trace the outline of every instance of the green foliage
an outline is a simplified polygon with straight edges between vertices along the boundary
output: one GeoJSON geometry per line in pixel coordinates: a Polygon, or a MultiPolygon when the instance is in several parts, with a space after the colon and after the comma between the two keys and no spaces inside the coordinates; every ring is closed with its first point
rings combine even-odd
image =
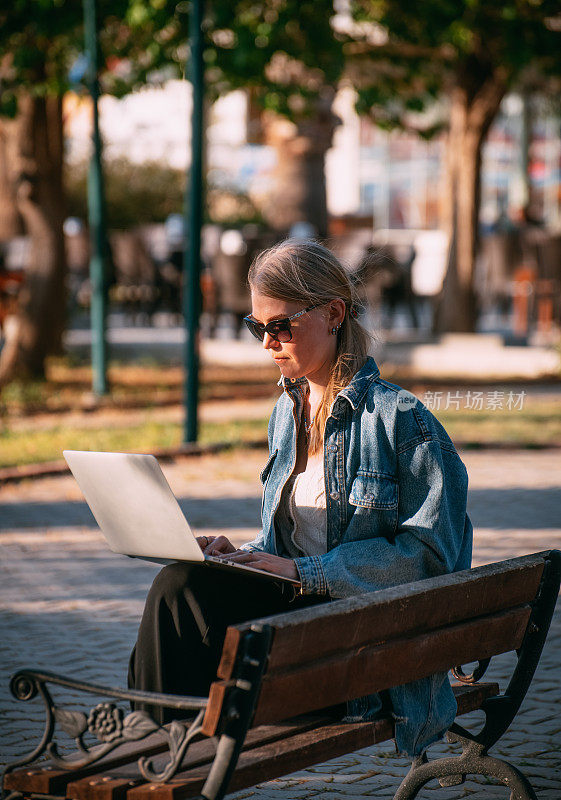
{"type": "MultiPolygon", "coordinates": [[[[124,158],[107,161],[104,166],[106,197],[107,222],[110,229],[131,229],[138,225],[165,221],[169,214],[182,212],[186,179],[183,171],[174,169],[158,162],[133,163],[124,158]]],[[[250,199],[242,193],[230,189],[209,187],[207,197],[205,220],[234,227],[250,223],[261,223],[262,219],[250,199]]],[[[67,215],[87,219],[87,178],[88,166],[84,161],[67,167],[65,177],[65,184],[67,199],[67,215]]]]}
{"type": "Polygon", "coordinates": [[[561,29],[558,0],[428,0],[421,6],[412,0],[351,0],[350,17],[355,23],[354,30],[349,27],[343,44],[347,57],[347,74],[359,92],[358,111],[371,114],[384,127],[410,127],[426,135],[440,128],[432,118],[427,127],[410,113],[421,112],[434,105],[435,97],[448,94],[454,87],[461,87],[470,103],[484,85],[500,76],[506,91],[522,78],[527,70],[544,77],[561,74],[561,29]],[[377,39],[369,39],[356,31],[377,31],[377,39]],[[362,42],[363,47],[356,49],[357,40],[362,42]]]}
{"type": "MultiPolygon", "coordinates": [[[[18,0],[14,2],[3,3],[0,12],[0,112],[14,115],[17,109],[17,96],[23,90],[41,93],[62,94],[69,86],[68,69],[83,50],[83,5],[75,0],[18,0]]],[[[109,13],[119,15],[124,14],[127,4],[126,0],[96,0],[100,19],[105,19],[109,13]]]]}
{"type": "MultiPolygon", "coordinates": [[[[336,86],[345,64],[340,44],[334,37],[330,22],[334,7],[330,0],[305,1],[287,0],[273,4],[268,0],[239,0],[235,2],[207,3],[205,25],[206,38],[204,54],[207,95],[211,101],[236,88],[253,88],[255,97],[262,105],[293,117],[307,112],[316,96],[327,86],[336,86]]],[[[120,70],[108,71],[104,77],[104,88],[113,93],[121,92],[123,82],[133,87],[150,80],[188,73],[188,4],[184,2],[130,0],[124,25],[116,19],[109,21],[103,35],[104,50],[120,63],[120,70]]]]}
{"type": "Polygon", "coordinates": [[[221,187],[210,187],[206,193],[205,221],[227,226],[229,228],[240,228],[248,224],[265,225],[262,216],[248,196],[235,190],[221,187]]]}
{"type": "MultiPolygon", "coordinates": [[[[127,229],[143,223],[163,222],[170,213],[181,213],[185,186],[185,176],[183,172],[157,162],[133,163],[123,158],[107,161],[104,167],[106,183],[106,201],[108,226],[113,229],[127,229]]],[[[87,164],[83,162],[67,167],[65,179],[68,215],[87,219],[87,164]]]]}
{"type": "MultiPolygon", "coordinates": [[[[360,92],[359,111],[375,109],[379,121],[387,127],[402,124],[407,117],[432,105],[436,96],[461,81],[474,90],[500,66],[510,86],[528,65],[548,76],[561,74],[561,38],[558,0],[428,0],[422,6],[410,0],[351,0],[350,18],[357,24],[350,32],[333,34],[332,22],[334,14],[333,0],[218,0],[206,4],[205,35],[206,80],[210,100],[239,87],[252,87],[258,103],[293,118],[308,113],[317,95],[337,84],[344,70],[360,92]],[[358,42],[376,41],[359,55],[348,46],[358,42]],[[374,41],[368,38],[374,29],[380,34],[374,41]]],[[[120,96],[149,81],[155,82],[186,74],[188,64],[189,2],[182,0],[97,0],[103,91],[120,96]]],[[[17,0],[0,8],[0,113],[15,114],[19,88],[61,93],[69,86],[68,69],[83,50],[82,4],[74,0],[17,0]]]]}
{"type": "MultiPolygon", "coordinates": [[[[333,8],[332,0],[283,0],[273,3],[268,0],[240,0],[228,2],[207,3],[205,25],[206,37],[204,57],[206,65],[207,94],[211,100],[235,88],[254,86],[256,98],[265,106],[290,115],[306,113],[311,101],[327,86],[335,86],[343,70],[343,53],[339,42],[334,38],[330,24],[333,8]]],[[[182,77],[188,72],[189,3],[183,0],[96,0],[101,58],[101,83],[104,92],[120,96],[147,82],[161,82],[173,76],[182,77]]],[[[17,0],[0,11],[0,111],[15,113],[17,95],[21,88],[61,93],[69,88],[68,70],[83,50],[82,4],[76,0],[17,0]]]]}

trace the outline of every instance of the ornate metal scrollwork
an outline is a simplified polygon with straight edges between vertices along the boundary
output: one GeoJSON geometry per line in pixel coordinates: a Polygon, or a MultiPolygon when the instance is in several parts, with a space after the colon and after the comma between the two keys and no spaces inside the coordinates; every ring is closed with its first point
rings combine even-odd
{"type": "Polygon", "coordinates": [[[29,700],[40,694],[44,702],[46,713],[45,728],[40,742],[34,750],[22,759],[8,765],[5,773],[30,763],[46,752],[55,766],[65,769],[76,769],[93,764],[124,743],[142,739],[153,733],[158,732],[169,741],[170,760],[161,772],[156,772],[151,761],[144,757],[140,758],[138,764],[141,772],[148,781],[162,782],[172,778],[179,768],[191,741],[200,732],[206,704],[206,698],[184,698],[104,688],[74,681],[51,674],[23,670],[12,677],[10,686],[13,696],[20,700],[29,700]],[[124,699],[141,700],[163,706],[168,704],[185,711],[199,711],[194,719],[172,722],[169,727],[162,727],[143,711],[134,711],[125,715],[124,710],[111,702],[105,701],[97,704],[87,713],[65,709],[55,704],[46,686],[46,681],[95,694],[108,695],[124,699]],[[57,727],[76,742],[76,749],[68,754],[61,754],[56,738],[57,727]],[[96,738],[97,742],[93,744],[86,743],[83,738],[88,734],[96,738]]]}
{"type": "Polygon", "coordinates": [[[484,675],[492,659],[488,658],[478,661],[477,667],[468,675],[465,674],[461,665],[454,667],[451,671],[454,677],[459,681],[466,684],[473,684],[478,682],[484,675]]]}
{"type": "Polygon", "coordinates": [[[10,691],[15,698],[19,700],[26,701],[34,698],[38,692],[38,684],[36,680],[33,676],[27,673],[18,673],[13,676],[10,682],[10,691]]]}
{"type": "Polygon", "coordinates": [[[202,722],[204,715],[204,711],[200,711],[189,727],[177,721],[172,722],[169,729],[166,733],[169,741],[169,750],[171,758],[165,768],[159,773],[153,769],[153,762],[145,757],[140,758],[138,762],[138,766],[141,773],[146,780],[154,782],[165,782],[175,775],[181,764],[190,743],[195,736],[201,732],[202,722]]]}
{"type": "Polygon", "coordinates": [[[123,710],[112,703],[102,702],[94,707],[87,716],[84,712],[70,711],[54,706],[53,710],[55,721],[62,730],[75,740],[78,750],[66,757],[60,754],[57,743],[51,740],[46,747],[46,751],[55,765],[64,768],[80,768],[96,762],[123,743],[141,739],[159,730],[166,734],[166,732],[143,711],[135,711],[125,716],[123,710]],[[96,737],[99,743],[91,747],[86,744],[83,737],[88,732],[96,737]]]}
{"type": "Polygon", "coordinates": [[[87,719],[87,729],[93,734],[102,742],[111,742],[120,738],[123,731],[123,713],[121,709],[110,703],[104,702],[92,709],[87,719]]]}

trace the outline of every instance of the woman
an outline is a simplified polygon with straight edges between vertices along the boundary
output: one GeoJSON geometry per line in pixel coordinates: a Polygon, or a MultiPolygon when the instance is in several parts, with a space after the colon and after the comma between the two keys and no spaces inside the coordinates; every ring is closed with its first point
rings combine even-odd
{"type": "MultiPolygon", "coordinates": [[[[131,666],[130,684],[139,689],[190,694],[207,694],[217,666],[225,630],[228,624],[467,568],[471,562],[472,527],[466,511],[467,472],[444,428],[415,397],[382,379],[375,361],[368,357],[369,336],[356,319],[353,290],[345,270],[330,251],[314,241],[286,241],[258,255],[249,273],[253,312],[245,322],[280,368],[283,391],[271,415],[268,433],[270,457],[262,473],[263,490],[262,529],[257,538],[238,550],[224,537],[199,537],[202,551],[301,581],[300,593],[280,583],[253,580],[177,563],[161,571],[150,591],[131,666]]],[[[443,735],[455,717],[456,705],[446,674],[439,674],[388,691],[396,723],[397,749],[412,756],[443,735]]],[[[377,694],[348,702],[345,720],[373,720],[384,711],[381,697],[377,694]]]]}

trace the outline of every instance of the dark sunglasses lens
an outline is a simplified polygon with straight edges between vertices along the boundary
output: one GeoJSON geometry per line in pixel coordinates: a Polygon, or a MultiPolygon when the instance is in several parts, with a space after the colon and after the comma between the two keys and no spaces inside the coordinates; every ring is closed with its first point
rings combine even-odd
{"type": "Polygon", "coordinates": [[[249,330],[258,340],[263,341],[264,337],[264,326],[257,322],[248,318],[243,318],[249,330]]]}
{"type": "Polygon", "coordinates": [[[276,323],[272,322],[267,327],[267,331],[273,338],[282,343],[285,343],[291,341],[291,334],[290,323],[288,320],[276,323]]]}

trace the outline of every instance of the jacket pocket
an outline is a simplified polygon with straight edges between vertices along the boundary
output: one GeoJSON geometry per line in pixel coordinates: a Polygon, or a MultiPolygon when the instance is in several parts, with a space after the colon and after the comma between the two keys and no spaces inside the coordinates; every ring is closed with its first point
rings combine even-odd
{"type": "Polygon", "coordinates": [[[398,508],[398,485],[397,480],[389,476],[378,473],[359,470],[352,484],[348,503],[357,507],[371,509],[385,509],[392,510],[398,508]]]}
{"type": "Polygon", "coordinates": [[[265,484],[273,466],[276,457],[278,452],[278,447],[270,456],[266,464],[260,474],[260,479],[262,484],[265,484]]]}

